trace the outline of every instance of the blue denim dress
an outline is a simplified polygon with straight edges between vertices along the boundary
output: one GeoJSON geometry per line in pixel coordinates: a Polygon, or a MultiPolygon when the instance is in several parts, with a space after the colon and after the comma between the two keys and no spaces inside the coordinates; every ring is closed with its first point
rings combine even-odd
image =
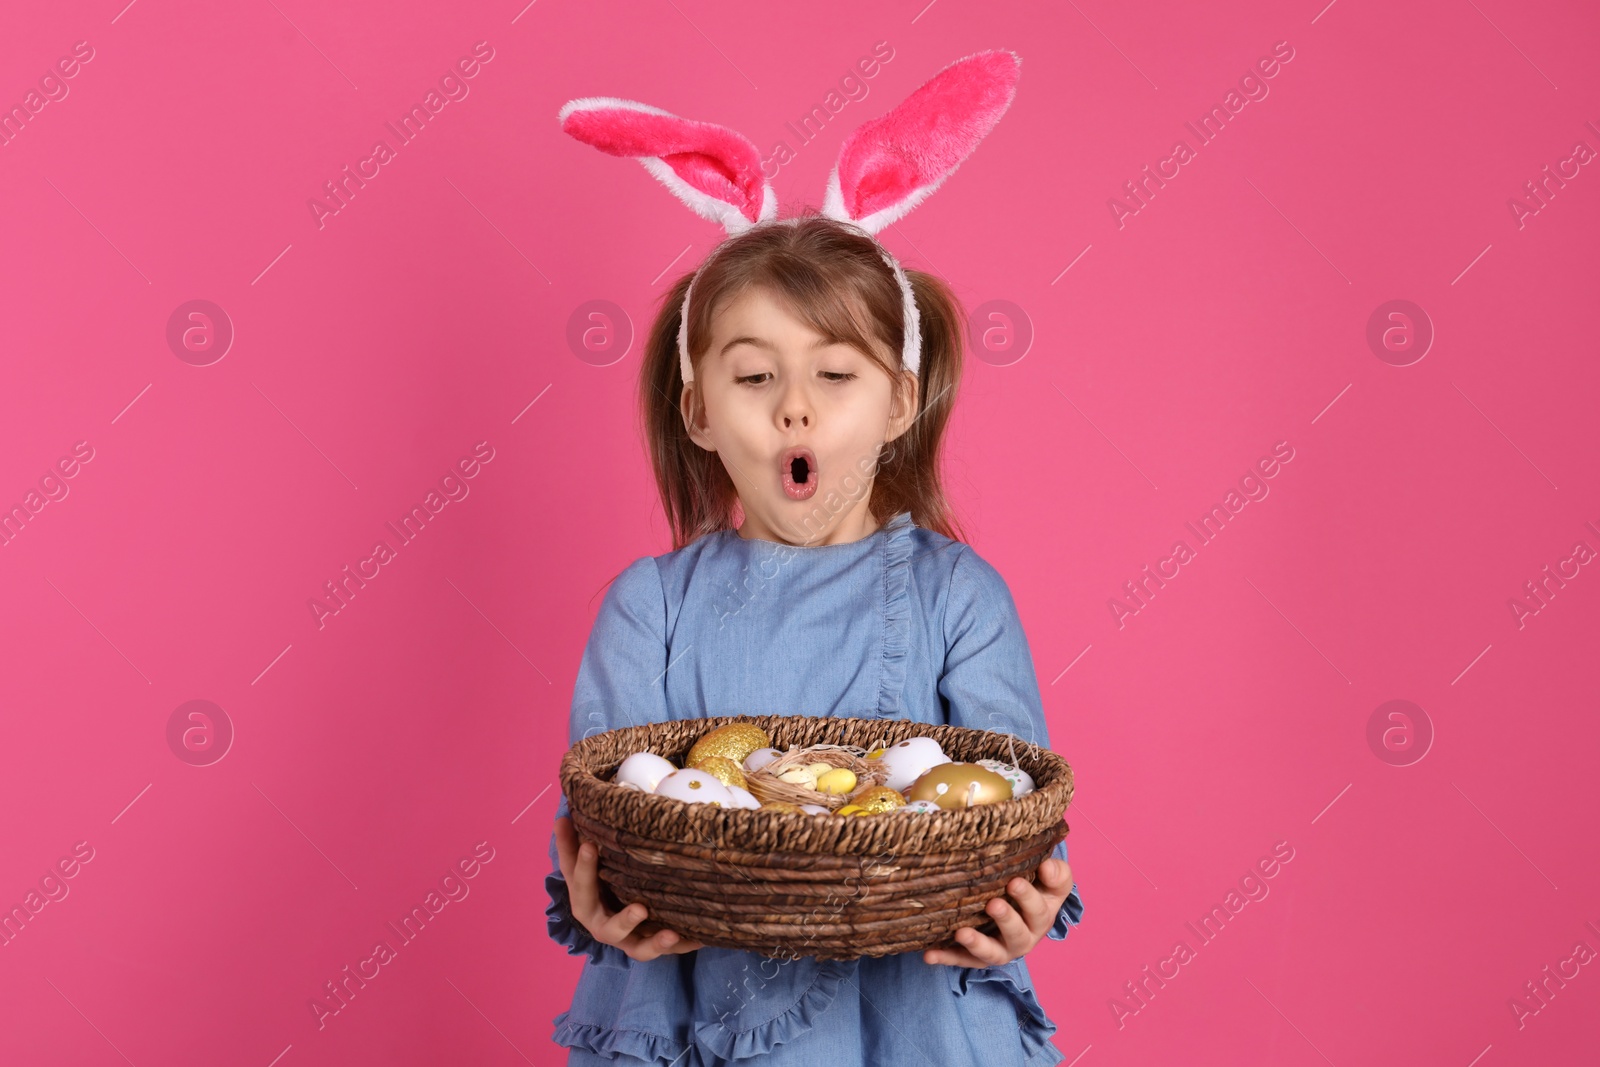
{"type": "MultiPolygon", "coordinates": [[[[1034,666],[1013,600],[1001,575],[968,546],[919,527],[903,512],[863,540],[800,548],[719,531],[661,556],[639,558],[608,589],[582,657],[571,710],[570,739],[646,722],[740,713],[899,718],[1001,731],[1049,747],[1034,666]]],[[[1003,966],[971,968],[926,964],[918,952],[846,961],[768,959],[750,952],[711,947],[641,962],[594,940],[572,916],[552,834],[547,931],[571,954],[587,956],[570,1009],[555,1016],[554,1042],[570,1048],[568,1064],[715,1066],[731,1063],[802,1067],[1044,1067],[1064,1058],[1049,1038],[1056,1030],[1037,999],[1024,957],[1003,966]]],[[[1047,936],[1061,941],[1082,916],[1076,885],[1047,936]]],[[[1065,841],[1053,855],[1067,859],[1065,841]]],[[[569,812],[564,796],[556,817],[569,812]]]]}

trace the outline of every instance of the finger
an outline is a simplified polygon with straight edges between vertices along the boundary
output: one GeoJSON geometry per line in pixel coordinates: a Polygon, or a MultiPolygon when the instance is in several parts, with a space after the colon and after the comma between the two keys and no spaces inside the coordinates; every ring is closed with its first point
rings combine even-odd
{"type": "Polygon", "coordinates": [[[1044,860],[1039,869],[1041,880],[1046,888],[1053,891],[1060,891],[1063,898],[1069,893],[1072,882],[1072,874],[1070,866],[1063,861],[1052,858],[1044,860]]]}
{"type": "Polygon", "coordinates": [[[924,961],[929,964],[933,964],[977,968],[982,968],[990,965],[963,950],[931,949],[924,952],[924,961]]]}
{"type": "Polygon", "coordinates": [[[1008,886],[1009,894],[1030,930],[1037,931],[1048,926],[1053,920],[1053,913],[1059,910],[1059,901],[1052,907],[1049,899],[1024,878],[1013,878],[1008,886]]]}
{"type": "MultiPolygon", "coordinates": [[[[621,947],[634,935],[634,930],[648,915],[647,909],[641,904],[635,903],[626,906],[600,923],[600,930],[594,934],[599,939],[611,944],[621,947]]],[[[647,941],[647,938],[635,938],[639,941],[647,941]]]]}
{"type": "Polygon", "coordinates": [[[1008,959],[1024,954],[1037,941],[1037,936],[1028,923],[1017,910],[1002,898],[995,898],[988,906],[989,913],[999,928],[1000,940],[1006,951],[1008,959]]]}
{"type": "Polygon", "coordinates": [[[1012,958],[1005,944],[970,927],[962,927],[956,931],[956,939],[971,955],[982,961],[978,966],[992,966],[1006,963],[1012,958]]]}
{"type": "Polygon", "coordinates": [[[573,914],[593,934],[610,917],[601,900],[598,889],[598,848],[591,842],[582,842],[579,846],[572,876],[569,882],[569,902],[573,914]]]}
{"type": "Polygon", "coordinates": [[[577,845],[576,833],[569,818],[563,817],[556,820],[554,830],[557,848],[559,869],[564,880],[570,881],[571,873],[575,860],[577,845]]]}

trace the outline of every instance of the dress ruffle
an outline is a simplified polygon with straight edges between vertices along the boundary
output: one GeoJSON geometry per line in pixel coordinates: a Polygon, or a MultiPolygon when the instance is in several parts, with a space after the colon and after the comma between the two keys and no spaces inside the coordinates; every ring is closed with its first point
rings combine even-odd
{"type": "MultiPolygon", "coordinates": [[[[545,910],[548,934],[557,943],[563,946],[569,955],[585,955],[597,966],[625,969],[629,963],[629,957],[619,948],[598,941],[572,916],[568,886],[559,872],[558,854],[553,832],[548,856],[554,870],[545,876],[545,887],[551,902],[545,910]]],[[[563,794],[558,805],[555,818],[570,816],[567,800],[563,794]]]]}
{"type": "Polygon", "coordinates": [[[568,1021],[569,1012],[563,1012],[555,1017],[554,1043],[565,1047],[581,1049],[608,1058],[624,1055],[652,1063],[661,1062],[680,1064],[687,1047],[682,1041],[635,1029],[617,1029],[568,1021]]]}
{"type": "Polygon", "coordinates": [[[1059,1028],[1048,1018],[1033,989],[1022,958],[1006,964],[982,968],[949,967],[952,987],[958,995],[967,995],[970,983],[998,983],[1011,996],[1018,1008],[1018,1022],[1024,1053],[1030,1062],[1044,1050],[1045,1054],[1041,1062],[1058,1062],[1061,1054],[1048,1040],[1059,1028]]]}
{"type": "Polygon", "coordinates": [[[853,970],[853,961],[812,961],[818,969],[811,983],[793,1005],[769,1020],[745,1030],[732,1029],[719,1019],[700,1023],[695,1028],[696,1043],[722,1059],[735,1061],[767,1054],[775,1047],[812,1029],[816,1018],[833,1003],[842,982],[853,970]]]}
{"type": "MultiPolygon", "coordinates": [[[[1083,912],[1083,904],[1075,881],[1068,896],[1059,910],[1052,926],[1046,935],[1049,939],[1062,940],[1066,938],[1072,927],[1080,923],[1083,912]]],[[[1057,843],[1052,853],[1052,857],[1068,863],[1068,853],[1066,841],[1057,843]]]]}
{"type": "Polygon", "coordinates": [[[877,716],[884,718],[903,718],[902,696],[905,686],[910,643],[912,605],[910,591],[910,562],[914,549],[911,533],[913,527],[910,512],[901,512],[888,521],[884,528],[889,531],[884,547],[885,559],[885,628],[883,642],[882,667],[877,716]]]}

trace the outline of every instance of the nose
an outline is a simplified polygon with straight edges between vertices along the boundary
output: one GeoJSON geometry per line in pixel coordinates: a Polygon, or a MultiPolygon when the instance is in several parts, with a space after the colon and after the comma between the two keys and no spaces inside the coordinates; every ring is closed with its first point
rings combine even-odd
{"type": "Polygon", "coordinates": [[[809,397],[802,382],[793,382],[785,392],[781,400],[779,409],[784,430],[809,427],[813,412],[809,397]]]}

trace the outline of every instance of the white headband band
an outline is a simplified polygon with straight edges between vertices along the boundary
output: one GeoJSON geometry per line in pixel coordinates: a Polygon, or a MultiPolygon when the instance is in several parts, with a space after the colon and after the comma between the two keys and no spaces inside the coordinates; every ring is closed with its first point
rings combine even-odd
{"type": "MultiPolygon", "coordinates": [[[[921,345],[920,318],[912,287],[904,271],[894,256],[880,245],[880,254],[892,271],[901,293],[904,342],[901,355],[903,368],[914,375],[919,374],[921,345]]],[[[715,255],[715,250],[697,269],[686,290],[680,313],[680,324],[677,337],[677,343],[682,381],[687,384],[693,381],[693,366],[688,347],[688,311],[694,284],[699,274],[715,255]]],[[[778,220],[782,224],[793,224],[797,219],[778,220]]]]}

